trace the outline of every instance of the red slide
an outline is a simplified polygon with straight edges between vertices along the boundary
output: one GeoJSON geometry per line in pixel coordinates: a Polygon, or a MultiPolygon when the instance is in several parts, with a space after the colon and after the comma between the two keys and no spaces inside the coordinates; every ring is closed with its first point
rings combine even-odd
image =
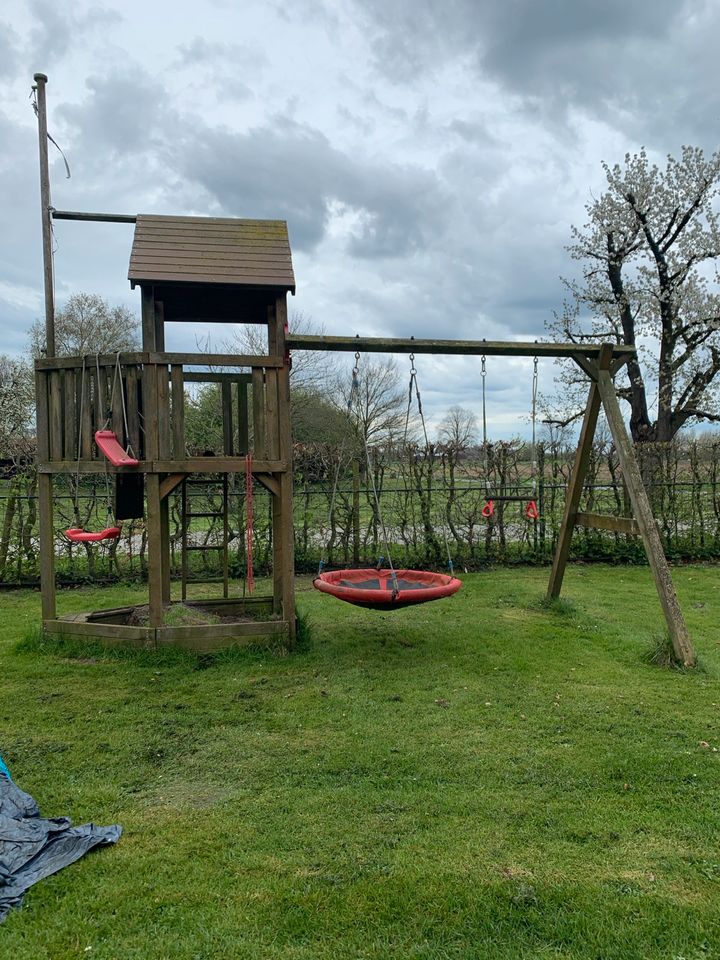
{"type": "Polygon", "coordinates": [[[117,467],[125,467],[138,466],[139,460],[129,456],[119,443],[113,431],[109,430],[98,430],[95,434],[95,440],[99,449],[112,464],[117,467]]]}

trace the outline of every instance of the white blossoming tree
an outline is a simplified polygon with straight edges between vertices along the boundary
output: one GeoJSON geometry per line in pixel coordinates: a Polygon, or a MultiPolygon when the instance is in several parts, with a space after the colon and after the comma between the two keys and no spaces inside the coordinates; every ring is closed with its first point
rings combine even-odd
{"type": "Polygon", "coordinates": [[[716,204],[720,179],[720,152],[707,159],[699,148],[683,147],[680,160],[669,156],[664,169],[651,163],[645,151],[625,157],[624,165],[604,166],[608,190],[587,206],[588,222],[581,228],[573,227],[569,253],[582,264],[582,280],[565,281],[571,295],[562,312],[550,326],[554,335],[567,340],[609,340],[638,347],[638,359],[627,364],[617,378],[618,395],[630,405],[630,429],[634,442],[668,442],[685,424],[720,420],[717,390],[720,371],[720,300],[717,269],[720,252],[720,234],[716,204]]]}

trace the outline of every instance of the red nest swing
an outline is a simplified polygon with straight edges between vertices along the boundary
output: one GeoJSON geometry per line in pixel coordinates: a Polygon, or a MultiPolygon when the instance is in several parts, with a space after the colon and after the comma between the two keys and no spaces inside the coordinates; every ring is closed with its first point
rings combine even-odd
{"type": "Polygon", "coordinates": [[[369,609],[390,610],[444,598],[457,592],[463,583],[457,578],[439,573],[411,570],[369,569],[362,569],[331,571],[319,574],[313,581],[314,588],[346,602],[369,609]]]}

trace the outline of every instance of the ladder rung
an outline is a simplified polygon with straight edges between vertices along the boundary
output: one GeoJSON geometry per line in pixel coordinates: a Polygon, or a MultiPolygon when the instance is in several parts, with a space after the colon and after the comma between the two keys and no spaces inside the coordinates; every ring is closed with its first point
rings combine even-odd
{"type": "Polygon", "coordinates": [[[223,512],[200,512],[196,513],[186,513],[185,515],[186,519],[201,518],[220,518],[224,516],[223,512]]]}
{"type": "Polygon", "coordinates": [[[225,545],[221,544],[208,544],[206,545],[188,545],[184,547],[185,551],[196,551],[219,550],[225,550],[225,545]]]}

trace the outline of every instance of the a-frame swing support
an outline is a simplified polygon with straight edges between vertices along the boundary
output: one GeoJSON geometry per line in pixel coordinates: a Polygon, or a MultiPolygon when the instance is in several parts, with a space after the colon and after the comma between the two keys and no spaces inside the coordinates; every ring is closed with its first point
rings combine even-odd
{"type": "Polygon", "coordinates": [[[290,336],[287,341],[288,349],[299,350],[417,353],[488,356],[492,355],[567,358],[577,363],[590,380],[590,387],[548,587],[548,598],[559,597],[570,552],[572,534],[576,525],[639,534],[642,538],[676,658],[685,666],[695,666],[696,658],[649,501],[619,404],[612,377],[635,352],[635,347],[612,344],[438,340],[407,338],[387,338],[304,336],[290,336]],[[635,518],[618,518],[579,512],[579,507],[600,409],[605,411],[635,518]]]}

